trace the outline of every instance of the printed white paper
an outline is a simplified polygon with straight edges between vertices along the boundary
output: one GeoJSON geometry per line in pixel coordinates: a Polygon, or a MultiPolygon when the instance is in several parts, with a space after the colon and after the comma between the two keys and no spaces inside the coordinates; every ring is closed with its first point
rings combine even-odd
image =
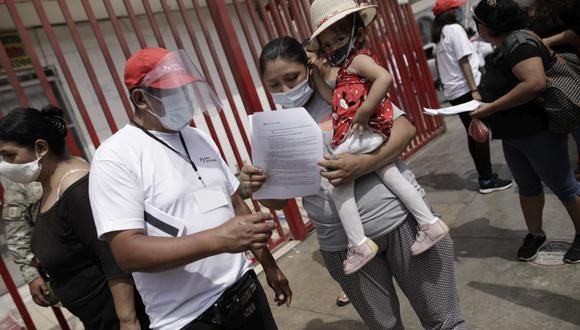
{"type": "Polygon", "coordinates": [[[250,118],[253,165],[263,169],[268,175],[268,179],[261,189],[252,194],[255,199],[285,199],[316,194],[320,188],[320,169],[317,164],[323,157],[323,142],[320,128],[304,108],[297,108],[255,113],[250,118]]]}
{"type": "Polygon", "coordinates": [[[437,109],[424,108],[424,113],[431,115],[451,115],[460,113],[465,112],[470,112],[476,109],[482,102],[475,100],[473,100],[468,102],[454,106],[437,109]]]}

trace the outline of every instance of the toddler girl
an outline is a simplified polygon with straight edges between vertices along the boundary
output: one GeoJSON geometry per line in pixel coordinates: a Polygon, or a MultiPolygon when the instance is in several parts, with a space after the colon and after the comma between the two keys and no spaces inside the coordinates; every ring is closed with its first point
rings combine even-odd
{"type": "MultiPolygon", "coordinates": [[[[311,7],[311,21],[314,31],[310,39],[311,45],[334,66],[339,68],[336,86],[333,90],[324,82],[317,69],[313,68],[313,84],[323,98],[332,105],[334,133],[333,137],[334,155],[342,153],[371,153],[388,140],[393,120],[393,107],[386,94],[392,82],[391,74],[377,63],[377,59],[371,50],[363,46],[367,27],[376,16],[376,5],[358,4],[351,0],[315,0],[311,7]]],[[[445,223],[433,215],[419,193],[403,176],[393,163],[375,171],[388,188],[398,196],[419,223],[419,231],[416,240],[411,248],[413,256],[419,254],[431,247],[448,233],[448,228],[445,223]]],[[[350,274],[358,270],[374,257],[378,251],[378,246],[369,238],[365,236],[354,195],[354,181],[334,187],[332,196],[349,241],[349,250],[344,265],[345,274],[350,274]]]]}

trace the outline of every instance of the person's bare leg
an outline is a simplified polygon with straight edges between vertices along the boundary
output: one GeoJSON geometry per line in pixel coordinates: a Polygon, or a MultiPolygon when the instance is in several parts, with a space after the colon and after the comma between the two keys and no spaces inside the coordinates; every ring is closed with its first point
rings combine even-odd
{"type": "Polygon", "coordinates": [[[529,233],[536,234],[542,233],[542,215],[545,201],[544,192],[539,195],[530,197],[520,195],[520,203],[523,214],[529,233]]]}

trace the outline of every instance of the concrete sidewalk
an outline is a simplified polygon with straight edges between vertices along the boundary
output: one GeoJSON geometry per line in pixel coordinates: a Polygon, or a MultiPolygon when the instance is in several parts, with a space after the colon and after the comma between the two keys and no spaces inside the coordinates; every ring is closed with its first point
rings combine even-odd
{"type": "MultiPolygon", "coordinates": [[[[477,175],[467,149],[465,133],[458,118],[452,117],[447,120],[448,131],[440,138],[429,145],[407,163],[425,189],[435,209],[451,227],[451,234],[455,242],[456,271],[463,314],[471,329],[580,329],[580,286],[579,265],[543,266],[515,261],[515,254],[526,232],[515,187],[508,190],[483,196],[477,192],[477,175]]],[[[324,267],[314,232],[307,240],[299,244],[278,261],[289,279],[295,295],[291,308],[271,306],[281,330],[316,329],[367,329],[352,306],[336,307],[335,300],[340,291],[339,286],[332,280],[324,267]]],[[[546,232],[550,241],[572,241],[574,233],[573,226],[562,205],[552,193],[547,191],[544,215],[546,232]]],[[[502,177],[512,177],[503,157],[500,142],[494,141],[492,145],[492,161],[495,171],[502,177]]],[[[421,324],[404,296],[400,292],[401,306],[404,323],[407,329],[422,329],[421,324]]],[[[559,252],[547,252],[544,257],[547,261],[559,252]]],[[[262,273],[261,280],[266,285],[262,273]]],[[[268,295],[273,296],[269,288],[268,295]]]]}

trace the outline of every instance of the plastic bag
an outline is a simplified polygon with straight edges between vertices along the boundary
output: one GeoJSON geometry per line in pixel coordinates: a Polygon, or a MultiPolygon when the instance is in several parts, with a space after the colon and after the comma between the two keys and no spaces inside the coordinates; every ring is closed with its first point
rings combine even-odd
{"type": "Polygon", "coordinates": [[[489,140],[490,133],[489,129],[481,120],[477,119],[472,119],[471,123],[468,129],[468,133],[475,141],[479,143],[483,143],[489,140]]]}

